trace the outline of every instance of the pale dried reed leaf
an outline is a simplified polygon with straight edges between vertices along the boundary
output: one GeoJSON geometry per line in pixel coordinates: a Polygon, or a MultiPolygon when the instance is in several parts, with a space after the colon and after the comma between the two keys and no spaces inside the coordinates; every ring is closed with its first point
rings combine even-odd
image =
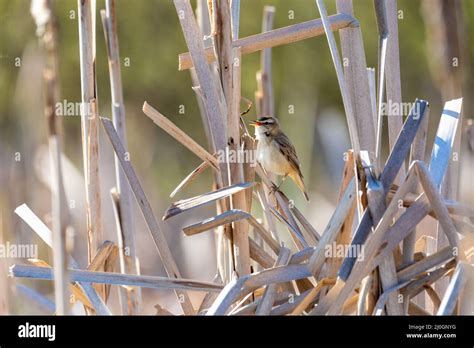
{"type": "Polygon", "coordinates": [[[183,179],[180,183],[173,191],[170,195],[170,198],[172,198],[180,191],[189,184],[206,169],[210,166],[208,162],[203,162],[183,179]]]}
{"type": "Polygon", "coordinates": [[[175,125],[167,118],[155,109],[145,101],[142,109],[145,114],[157,125],[161,128],[196,155],[204,161],[211,165],[215,170],[219,170],[218,162],[216,158],[213,156],[200,145],[190,137],[183,131],[175,125]]]}
{"type": "Polygon", "coordinates": [[[163,217],[162,220],[165,220],[176,215],[188,210],[207,204],[211,203],[217,200],[225,198],[233,195],[239,192],[254,186],[256,183],[240,183],[227,187],[217,190],[205,193],[191,198],[178,201],[174,203],[168,208],[163,217]]]}

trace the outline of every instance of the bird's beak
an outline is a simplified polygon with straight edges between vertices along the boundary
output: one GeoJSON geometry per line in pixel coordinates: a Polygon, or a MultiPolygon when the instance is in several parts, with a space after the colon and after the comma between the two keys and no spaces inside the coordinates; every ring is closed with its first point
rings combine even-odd
{"type": "Polygon", "coordinates": [[[252,125],[256,127],[257,126],[261,126],[262,124],[262,123],[256,120],[257,121],[250,121],[250,125],[252,125]]]}

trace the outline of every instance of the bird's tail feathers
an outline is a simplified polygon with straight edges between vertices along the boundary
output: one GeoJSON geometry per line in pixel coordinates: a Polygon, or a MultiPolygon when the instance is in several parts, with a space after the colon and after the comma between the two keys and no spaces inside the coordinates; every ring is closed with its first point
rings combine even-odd
{"type": "Polygon", "coordinates": [[[290,176],[295,183],[302,192],[306,200],[309,202],[310,200],[306,190],[304,182],[302,176],[296,173],[294,174],[290,174],[290,176]]]}

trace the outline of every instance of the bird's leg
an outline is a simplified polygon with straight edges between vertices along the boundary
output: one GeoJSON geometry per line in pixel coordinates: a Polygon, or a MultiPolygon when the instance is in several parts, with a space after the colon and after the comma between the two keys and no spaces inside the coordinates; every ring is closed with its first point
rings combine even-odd
{"type": "Polygon", "coordinates": [[[277,185],[274,183],[272,183],[272,187],[270,193],[276,193],[274,192],[279,191],[280,187],[286,179],[288,175],[289,174],[285,174],[278,185],[277,185]]]}
{"type": "Polygon", "coordinates": [[[289,174],[285,174],[281,180],[279,186],[278,184],[277,189],[278,191],[280,187],[286,179],[288,175],[289,174]]]}
{"type": "Polygon", "coordinates": [[[272,185],[270,189],[269,194],[274,194],[278,189],[277,185],[276,184],[272,182],[272,185]]]}

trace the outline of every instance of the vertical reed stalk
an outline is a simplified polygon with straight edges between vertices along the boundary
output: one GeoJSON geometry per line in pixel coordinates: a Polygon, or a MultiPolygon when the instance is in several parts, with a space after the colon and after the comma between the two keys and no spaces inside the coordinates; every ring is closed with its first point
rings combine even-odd
{"type": "Polygon", "coordinates": [[[55,302],[57,315],[63,315],[68,313],[69,294],[67,268],[68,254],[66,248],[66,230],[68,221],[68,210],[65,201],[65,193],[62,175],[61,152],[61,145],[56,112],[56,105],[59,101],[59,72],[57,47],[58,39],[58,26],[57,19],[53,11],[52,4],[50,0],[32,2],[32,13],[37,25],[37,35],[46,55],[43,70],[44,99],[45,105],[44,112],[48,129],[48,141],[51,167],[52,217],[52,231],[55,302]],[[42,24],[42,16],[47,15],[48,20],[42,24]]]}
{"type": "MultiPolygon", "coordinates": [[[[120,61],[115,0],[106,0],[106,10],[101,10],[101,15],[107,47],[111,91],[112,113],[113,124],[122,143],[127,151],[125,108],[123,98],[121,75],[120,61]]],[[[130,189],[117,156],[115,156],[115,169],[117,188],[119,217],[120,228],[117,229],[117,237],[119,244],[120,271],[125,274],[140,274],[139,265],[139,261],[136,254],[135,241],[135,235],[132,210],[130,189]]],[[[120,287],[122,314],[139,314],[140,288],[130,290],[120,287]]]]}
{"type": "Polygon", "coordinates": [[[95,1],[91,0],[78,0],[79,26],[79,41],[82,101],[83,106],[81,111],[82,144],[83,154],[84,174],[86,189],[86,208],[88,243],[88,259],[91,263],[98,247],[103,240],[101,218],[101,203],[99,169],[99,165],[98,112],[96,86],[95,63],[95,18],[95,1]]]}

